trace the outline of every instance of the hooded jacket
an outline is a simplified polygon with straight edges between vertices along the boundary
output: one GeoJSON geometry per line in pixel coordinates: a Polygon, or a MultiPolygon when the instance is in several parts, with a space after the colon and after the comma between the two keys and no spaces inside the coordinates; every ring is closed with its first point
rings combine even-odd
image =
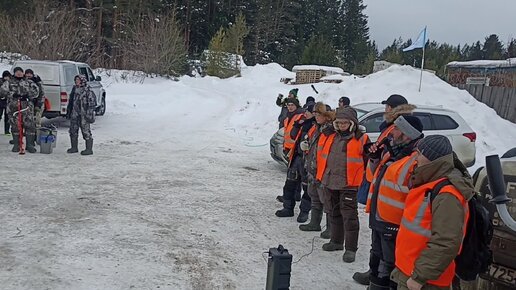
{"type": "MultiPolygon", "coordinates": [[[[465,210],[457,198],[453,195],[444,193],[436,196],[431,205],[432,211],[431,231],[432,233],[426,247],[420,254],[415,263],[412,278],[419,283],[424,284],[430,280],[437,280],[455,258],[460,248],[462,242],[464,231],[463,227],[465,214],[465,210]]],[[[458,159],[455,154],[450,154],[437,159],[430,163],[420,167],[416,167],[411,177],[411,188],[415,188],[420,186],[446,177],[450,182],[463,196],[468,201],[474,196],[474,189],[471,178],[465,167],[458,159]]],[[[396,280],[405,282],[410,278],[397,270],[393,276],[396,280]]]]}

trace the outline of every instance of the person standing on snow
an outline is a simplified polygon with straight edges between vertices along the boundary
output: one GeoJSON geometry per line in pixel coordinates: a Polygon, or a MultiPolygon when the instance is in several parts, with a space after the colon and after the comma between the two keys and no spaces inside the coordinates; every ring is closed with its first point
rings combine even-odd
{"type": "Polygon", "coordinates": [[[345,108],[337,108],[334,124],[334,131],[323,131],[322,141],[323,147],[320,155],[317,159],[317,179],[321,181],[324,188],[325,210],[330,217],[331,223],[331,237],[330,242],[323,245],[323,251],[335,251],[344,249],[343,243],[346,250],[342,258],[344,262],[349,263],[354,262],[358,246],[359,226],[357,204],[357,190],[363,178],[366,159],[363,149],[364,145],[369,142],[368,136],[359,130],[356,111],[350,107],[345,108]]]}
{"type": "Polygon", "coordinates": [[[8,111],[10,115],[10,122],[13,141],[13,145],[12,152],[24,152],[20,143],[25,133],[26,145],[26,150],[30,153],[34,153],[38,150],[34,147],[34,142],[36,134],[36,130],[34,120],[34,113],[33,100],[37,98],[39,93],[38,87],[33,81],[24,79],[24,72],[22,68],[16,67],[14,70],[14,77],[8,81],[5,81],[0,89],[0,95],[7,97],[8,103],[8,111]]]}
{"type": "MultiPolygon", "coordinates": [[[[10,132],[10,128],[8,110],[7,111],[8,105],[7,96],[1,96],[0,94],[0,122],[2,118],[3,115],[4,121],[4,134],[9,136],[10,132]]],[[[6,70],[7,71],[4,71],[2,75],[2,79],[0,79],[0,87],[1,87],[3,83],[10,80],[11,76],[10,72],[6,70]]]]}
{"type": "Polygon", "coordinates": [[[39,93],[38,97],[34,100],[34,107],[35,119],[36,129],[40,128],[41,126],[41,121],[43,110],[43,98],[45,93],[44,92],[41,79],[39,76],[34,74],[33,70],[29,69],[28,68],[25,72],[25,78],[31,80],[35,83],[36,83],[39,89],[39,93]]]}
{"type": "MultiPolygon", "coordinates": [[[[316,180],[317,161],[317,157],[319,146],[323,146],[319,142],[322,131],[329,127],[333,126],[332,122],[335,120],[335,114],[328,105],[319,102],[314,105],[314,114],[316,123],[312,127],[306,136],[305,140],[300,145],[301,149],[306,152],[305,159],[305,168],[307,172],[307,191],[311,199],[311,215],[309,224],[300,225],[299,227],[301,231],[321,231],[321,222],[323,214],[324,201],[323,196],[323,190],[320,182],[316,180]]],[[[326,230],[321,234],[321,238],[330,238],[330,222],[327,214],[326,219],[326,230]]]]}
{"type": "Polygon", "coordinates": [[[405,206],[405,199],[407,198],[410,176],[416,164],[416,144],[423,136],[423,125],[417,117],[411,116],[399,116],[394,122],[394,126],[389,134],[390,144],[378,146],[372,142],[366,146],[370,160],[374,165],[374,175],[367,199],[366,210],[369,215],[369,226],[372,230],[371,237],[371,246],[369,266],[371,271],[369,289],[371,290],[392,289],[397,287],[390,280],[390,276],[395,264],[395,246],[396,238],[405,206]]]}
{"type": "Polygon", "coordinates": [[[284,135],[284,154],[288,156],[289,162],[285,184],[283,188],[283,195],[276,198],[283,203],[283,209],[275,212],[276,216],[281,217],[290,217],[294,216],[294,209],[297,196],[300,198],[301,188],[302,158],[299,158],[296,153],[297,141],[302,134],[301,130],[297,129],[294,130],[295,124],[297,123],[298,128],[302,126],[302,121],[300,124],[300,120],[304,119],[304,113],[302,108],[300,108],[299,101],[294,98],[289,98],[285,101],[288,111],[287,117],[284,121],[285,134],[284,135]]]}
{"type": "MultiPolygon", "coordinates": [[[[384,120],[379,127],[381,133],[376,142],[375,141],[376,146],[386,141],[389,134],[394,127],[393,122],[401,115],[411,115],[416,106],[408,103],[408,101],[403,96],[394,94],[389,96],[387,100],[381,101],[385,106],[384,120]]],[[[360,203],[366,204],[367,198],[374,173],[372,169],[373,165],[373,160],[369,160],[366,168],[365,177],[359,189],[358,198],[360,203]]],[[[363,285],[369,285],[370,281],[369,281],[371,270],[364,272],[355,272],[353,276],[354,280],[363,285]]]]}
{"type": "Polygon", "coordinates": [[[284,127],[284,121],[287,116],[288,112],[287,105],[286,101],[289,99],[294,99],[298,100],[298,89],[296,88],[291,90],[290,90],[288,95],[285,99],[282,94],[279,94],[277,98],[276,103],[277,106],[281,107],[281,111],[279,117],[278,115],[279,127],[280,129],[284,127]]]}
{"type": "Polygon", "coordinates": [[[93,140],[90,127],[90,123],[94,123],[95,118],[96,98],[94,93],[87,84],[87,78],[83,75],[78,75],[74,77],[75,85],[71,93],[67,109],[67,119],[70,119],[70,127],[69,131],[71,144],[71,148],[67,150],[67,153],[78,153],[78,133],[80,128],[86,144],[86,150],[81,151],[81,155],[92,155],[93,140]]]}
{"type": "Polygon", "coordinates": [[[461,250],[461,244],[464,239],[469,216],[469,209],[468,202],[474,195],[474,189],[472,180],[465,166],[461,163],[453,152],[451,142],[443,135],[432,135],[424,138],[417,146],[417,167],[412,172],[410,190],[407,196],[406,203],[396,242],[396,268],[391,275],[391,279],[398,284],[398,289],[403,290],[407,289],[412,290],[426,289],[430,290],[451,289],[452,282],[455,275],[455,264],[454,260],[461,250]],[[435,189],[436,196],[432,198],[427,195],[435,189]]]}

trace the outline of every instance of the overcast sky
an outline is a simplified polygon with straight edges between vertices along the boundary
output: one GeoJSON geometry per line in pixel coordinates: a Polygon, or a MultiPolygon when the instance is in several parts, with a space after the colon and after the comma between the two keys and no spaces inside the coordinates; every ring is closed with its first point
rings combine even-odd
{"type": "Polygon", "coordinates": [[[380,50],[391,44],[395,38],[401,37],[405,40],[410,39],[415,40],[426,24],[429,38],[440,43],[444,42],[455,45],[475,42],[479,40],[483,43],[484,39],[490,34],[497,34],[502,42],[506,43],[510,38],[516,38],[516,0],[363,0],[367,7],[365,11],[368,18],[371,39],[375,40],[380,50]]]}

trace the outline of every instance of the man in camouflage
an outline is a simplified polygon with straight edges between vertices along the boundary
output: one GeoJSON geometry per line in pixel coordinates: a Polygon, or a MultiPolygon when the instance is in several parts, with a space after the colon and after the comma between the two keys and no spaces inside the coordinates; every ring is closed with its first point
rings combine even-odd
{"type": "Polygon", "coordinates": [[[26,79],[32,80],[38,86],[39,92],[38,96],[34,101],[33,100],[34,104],[35,124],[37,129],[41,127],[41,121],[43,110],[43,104],[44,90],[43,90],[41,78],[39,76],[34,74],[33,70],[29,69],[28,69],[26,70],[25,71],[25,75],[26,79]]]}
{"type": "Polygon", "coordinates": [[[13,140],[13,145],[12,152],[20,152],[20,138],[24,133],[26,137],[26,150],[30,153],[35,153],[36,151],[34,144],[36,133],[36,129],[34,119],[34,109],[33,100],[37,98],[39,94],[39,90],[37,85],[31,80],[24,79],[24,72],[22,68],[16,67],[14,70],[14,77],[8,81],[5,81],[0,88],[0,95],[5,96],[8,101],[8,109],[13,140]],[[21,116],[21,129],[19,119],[21,116]]]}
{"type": "Polygon", "coordinates": [[[74,77],[75,85],[71,93],[67,109],[67,118],[70,119],[70,127],[69,131],[71,143],[71,148],[66,151],[69,153],[78,153],[78,133],[80,128],[84,139],[86,143],[86,150],[81,151],[81,155],[92,155],[93,138],[91,133],[90,124],[94,122],[96,105],[96,97],[94,93],[87,84],[87,78],[83,75],[78,75],[74,77]]]}

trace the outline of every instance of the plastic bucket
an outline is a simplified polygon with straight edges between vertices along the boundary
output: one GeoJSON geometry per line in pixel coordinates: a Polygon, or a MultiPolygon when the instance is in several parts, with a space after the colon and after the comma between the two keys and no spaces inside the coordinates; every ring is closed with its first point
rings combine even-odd
{"type": "Polygon", "coordinates": [[[48,136],[52,135],[53,137],[53,141],[51,144],[53,148],[56,148],[57,136],[57,130],[55,127],[53,128],[42,127],[37,130],[36,141],[36,143],[40,145],[40,147],[42,143],[42,139],[47,137],[48,136]]]}
{"type": "Polygon", "coordinates": [[[53,151],[53,145],[55,142],[55,136],[53,135],[49,135],[45,136],[40,136],[40,153],[45,154],[51,154],[53,151]]]}

